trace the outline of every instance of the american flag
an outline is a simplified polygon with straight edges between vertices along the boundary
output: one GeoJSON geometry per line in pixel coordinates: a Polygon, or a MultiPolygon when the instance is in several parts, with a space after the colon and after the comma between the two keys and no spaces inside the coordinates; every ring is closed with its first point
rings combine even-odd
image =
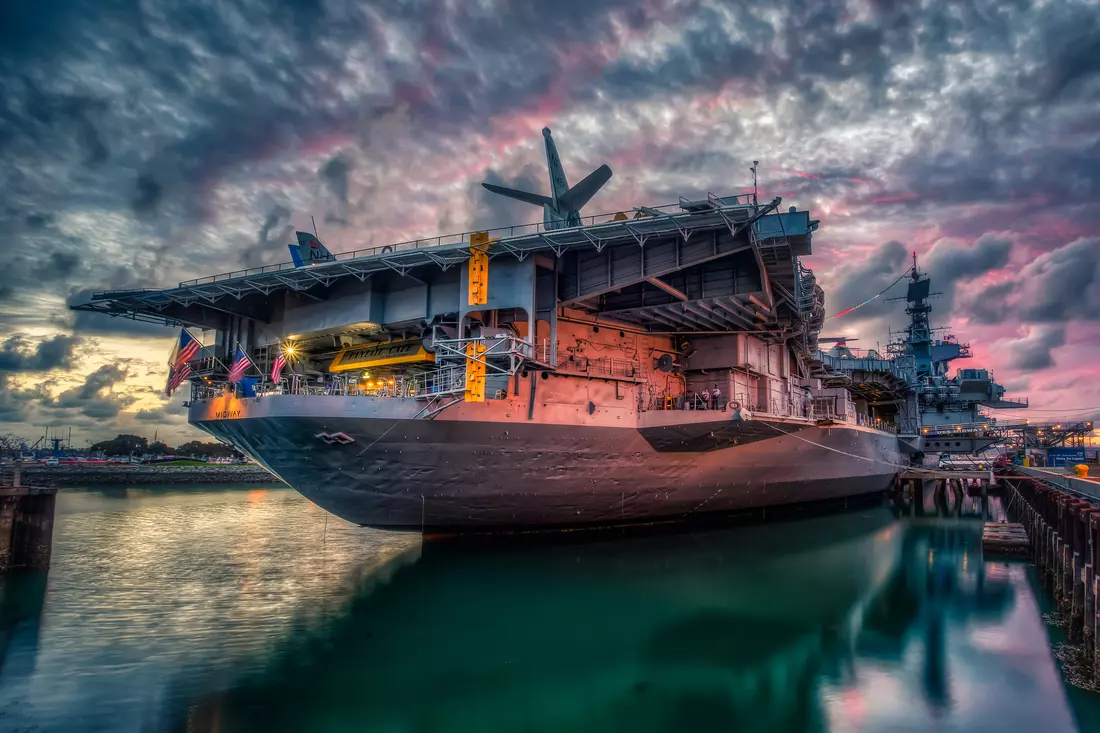
{"type": "Polygon", "coordinates": [[[170,360],[170,366],[174,370],[193,359],[200,349],[201,345],[199,341],[192,336],[185,328],[181,332],[179,340],[174,351],[174,356],[170,360]]]}
{"type": "Polygon", "coordinates": [[[250,360],[238,343],[237,347],[235,359],[229,371],[228,380],[232,383],[240,382],[243,377],[245,372],[251,364],[250,360]]]}
{"type": "Polygon", "coordinates": [[[165,389],[166,395],[170,396],[172,392],[182,384],[192,372],[188,363],[198,352],[202,344],[190,334],[186,329],[182,329],[179,339],[174,345],[168,361],[169,367],[169,374],[165,389]]]}
{"type": "Polygon", "coordinates": [[[286,357],[280,352],[275,358],[273,362],[271,377],[273,382],[280,382],[281,373],[286,364],[286,357]]]}
{"type": "Polygon", "coordinates": [[[186,362],[177,367],[170,370],[169,377],[165,391],[168,397],[191,375],[192,371],[186,362]]]}

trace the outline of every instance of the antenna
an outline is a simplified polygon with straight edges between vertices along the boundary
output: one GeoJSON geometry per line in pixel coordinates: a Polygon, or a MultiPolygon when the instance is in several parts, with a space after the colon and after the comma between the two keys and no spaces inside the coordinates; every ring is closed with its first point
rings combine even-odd
{"type": "MultiPolygon", "coordinates": [[[[311,216],[311,220],[313,227],[315,236],[319,239],[319,232],[318,232],[314,216],[312,214],[311,216]]],[[[915,258],[915,253],[914,256],[915,258]]]]}
{"type": "Polygon", "coordinates": [[[757,205],[758,201],[757,178],[757,170],[759,162],[758,160],[754,160],[750,170],[752,174],[753,186],[753,204],[757,205]]]}

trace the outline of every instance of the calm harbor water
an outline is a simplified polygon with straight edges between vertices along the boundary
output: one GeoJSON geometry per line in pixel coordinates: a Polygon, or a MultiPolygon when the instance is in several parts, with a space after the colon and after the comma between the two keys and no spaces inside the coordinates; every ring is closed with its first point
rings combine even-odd
{"type": "Polygon", "coordinates": [[[1100,731],[1095,698],[1064,687],[1050,649],[1040,599],[1026,564],[981,561],[979,502],[921,512],[886,506],[798,520],[697,532],[488,547],[420,542],[413,536],[350,527],[285,489],[190,488],[69,490],[59,496],[53,567],[48,576],[22,576],[0,581],[0,730],[7,731],[710,731],[1100,731]]]}

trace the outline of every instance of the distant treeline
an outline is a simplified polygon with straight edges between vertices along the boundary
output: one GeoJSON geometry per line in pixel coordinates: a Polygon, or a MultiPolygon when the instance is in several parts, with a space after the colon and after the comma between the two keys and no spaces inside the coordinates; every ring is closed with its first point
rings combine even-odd
{"type": "MultiPolygon", "coordinates": [[[[129,434],[120,434],[112,439],[98,442],[92,445],[85,451],[75,451],[75,453],[101,454],[108,456],[139,456],[148,454],[166,456],[170,455],[182,457],[241,457],[240,453],[228,446],[218,442],[190,441],[174,448],[161,441],[150,442],[146,437],[129,434]]],[[[0,435],[0,456],[17,456],[23,452],[31,449],[26,440],[10,433],[0,435]]],[[[74,452],[71,447],[65,446],[64,453],[69,454],[74,452]]],[[[36,445],[39,450],[48,449],[49,445],[36,445]]]]}
{"type": "Polygon", "coordinates": [[[235,457],[240,455],[235,449],[218,442],[190,441],[174,448],[160,441],[149,442],[147,438],[130,434],[119,434],[113,439],[97,442],[89,447],[89,453],[101,453],[107,456],[121,456],[150,454],[195,457],[235,457]]]}

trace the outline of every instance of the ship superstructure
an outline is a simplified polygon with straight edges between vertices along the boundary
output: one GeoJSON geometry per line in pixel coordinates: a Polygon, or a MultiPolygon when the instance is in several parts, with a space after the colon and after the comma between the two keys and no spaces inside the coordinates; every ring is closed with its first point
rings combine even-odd
{"type": "Polygon", "coordinates": [[[172,289],[98,293],[80,309],[203,329],[207,344],[190,367],[189,422],[240,449],[321,506],[357,524],[428,531],[485,531],[687,519],[709,513],[878,492],[887,488],[919,443],[919,413],[909,413],[896,395],[912,390],[912,374],[896,359],[860,359],[870,378],[818,350],[818,336],[825,319],[824,294],[801,258],[810,255],[818,221],[777,199],[761,203],[755,193],[685,198],[674,204],[582,217],[578,207],[611,176],[601,168],[572,189],[554,187],[555,212],[542,223],[408,242],[187,281],[172,289]],[[230,364],[243,353],[254,365],[240,381],[229,383],[230,364]],[[271,378],[274,360],[287,362],[276,381],[271,378]]]}
{"type": "Polygon", "coordinates": [[[918,460],[924,453],[945,454],[976,454],[1003,439],[995,423],[983,410],[1027,408],[1027,398],[1006,398],[1006,391],[986,369],[958,369],[955,376],[948,375],[951,361],[972,357],[970,345],[958,341],[947,328],[931,326],[931,279],[920,270],[915,252],[904,299],[909,322],[904,329],[894,332],[885,354],[853,351],[841,343],[829,351],[818,355],[816,374],[828,385],[841,385],[849,390],[872,419],[896,427],[904,452],[918,460]]]}

